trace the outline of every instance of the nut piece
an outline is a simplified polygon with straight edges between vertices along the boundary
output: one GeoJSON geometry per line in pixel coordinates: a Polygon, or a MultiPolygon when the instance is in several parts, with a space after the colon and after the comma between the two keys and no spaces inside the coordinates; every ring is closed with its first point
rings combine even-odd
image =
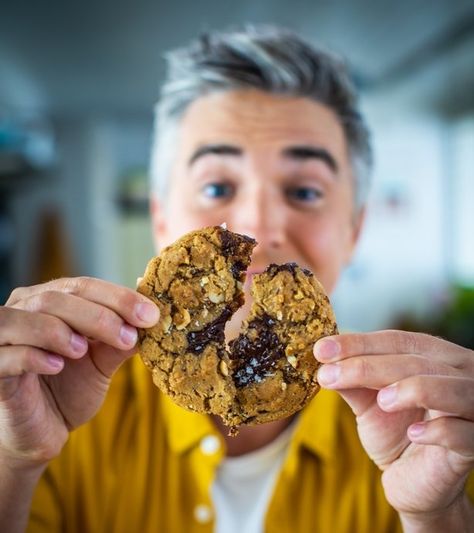
{"type": "Polygon", "coordinates": [[[167,315],[163,317],[162,322],[162,328],[164,333],[166,333],[169,331],[172,324],[172,320],[170,315],[167,315]]]}
{"type": "Polygon", "coordinates": [[[288,356],[293,355],[295,352],[295,350],[293,346],[292,345],[288,345],[285,350],[285,355],[288,356]]]}
{"type": "Polygon", "coordinates": [[[289,364],[294,368],[298,367],[297,366],[297,360],[296,356],[292,355],[290,355],[286,357],[289,364]]]}
{"type": "Polygon", "coordinates": [[[208,297],[210,301],[216,304],[220,303],[224,301],[224,294],[222,293],[219,294],[212,292],[208,294],[208,297]]]}
{"type": "Polygon", "coordinates": [[[174,317],[175,325],[177,330],[181,330],[185,328],[190,322],[191,320],[190,315],[187,309],[183,309],[179,311],[181,312],[176,313],[174,317]]]}
{"type": "Polygon", "coordinates": [[[224,360],[221,360],[219,364],[219,368],[221,373],[226,377],[229,375],[228,367],[224,360]]]}

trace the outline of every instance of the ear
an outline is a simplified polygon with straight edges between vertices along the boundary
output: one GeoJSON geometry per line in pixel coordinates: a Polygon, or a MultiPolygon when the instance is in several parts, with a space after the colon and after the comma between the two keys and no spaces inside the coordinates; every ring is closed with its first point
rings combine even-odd
{"type": "Polygon", "coordinates": [[[159,251],[162,243],[166,242],[166,236],[168,228],[167,225],[167,221],[165,215],[165,208],[162,201],[158,199],[156,195],[152,193],[150,200],[150,210],[152,221],[152,227],[153,239],[156,251],[159,251]]]}
{"type": "Polygon", "coordinates": [[[358,210],[354,217],[353,243],[354,247],[356,245],[359,239],[363,225],[364,225],[366,217],[366,206],[364,206],[358,210]]]}
{"type": "Polygon", "coordinates": [[[362,229],[365,221],[366,215],[366,207],[364,206],[354,214],[352,224],[350,242],[346,259],[346,264],[347,266],[350,262],[354,253],[355,248],[359,240],[362,229]]]}

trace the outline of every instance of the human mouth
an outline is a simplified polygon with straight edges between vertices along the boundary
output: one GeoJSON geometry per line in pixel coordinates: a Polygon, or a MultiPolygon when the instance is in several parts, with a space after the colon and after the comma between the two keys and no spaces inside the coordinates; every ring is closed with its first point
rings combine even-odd
{"type": "Polygon", "coordinates": [[[253,276],[261,273],[264,272],[265,268],[262,268],[258,269],[248,269],[246,272],[247,276],[253,276]]]}
{"type": "Polygon", "coordinates": [[[246,271],[245,286],[247,288],[249,288],[252,283],[255,276],[260,274],[264,272],[266,268],[267,267],[263,267],[259,268],[253,267],[254,268],[250,268],[246,271]]]}

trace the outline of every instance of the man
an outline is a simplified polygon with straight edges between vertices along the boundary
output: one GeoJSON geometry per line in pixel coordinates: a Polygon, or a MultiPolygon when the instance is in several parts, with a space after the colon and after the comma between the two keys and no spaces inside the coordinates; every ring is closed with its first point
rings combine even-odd
{"type": "MultiPolygon", "coordinates": [[[[243,428],[237,437],[229,437],[219,421],[178,408],[152,385],[149,373],[133,354],[137,327],[151,327],[159,319],[156,307],[134,291],[99,280],[83,278],[59,280],[14,291],[0,315],[0,522],[5,532],[23,531],[31,508],[29,531],[285,531],[371,531],[469,531],[474,527],[473,478],[466,482],[474,464],[474,359],[472,351],[431,336],[391,331],[334,336],[316,343],[315,356],[324,364],[317,376],[324,389],[298,416],[260,426],[243,428]]],[[[365,194],[371,159],[367,132],[343,67],[330,55],[314,50],[295,36],[279,30],[261,28],[226,34],[211,34],[170,57],[171,70],[160,101],[153,159],[153,232],[160,248],[189,230],[225,222],[231,230],[254,236],[258,242],[249,271],[250,277],[272,263],[294,261],[312,270],[330,293],[353,252],[363,220],[365,194]]],[[[228,334],[235,336],[243,310],[231,323],[228,334]]]]}

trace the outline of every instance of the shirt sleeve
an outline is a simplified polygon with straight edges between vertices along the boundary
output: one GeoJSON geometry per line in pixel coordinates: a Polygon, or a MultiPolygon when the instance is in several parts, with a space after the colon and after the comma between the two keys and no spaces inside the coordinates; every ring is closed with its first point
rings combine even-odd
{"type": "Polygon", "coordinates": [[[471,502],[474,506],[474,469],[470,474],[467,481],[466,487],[466,491],[471,502]]]}

